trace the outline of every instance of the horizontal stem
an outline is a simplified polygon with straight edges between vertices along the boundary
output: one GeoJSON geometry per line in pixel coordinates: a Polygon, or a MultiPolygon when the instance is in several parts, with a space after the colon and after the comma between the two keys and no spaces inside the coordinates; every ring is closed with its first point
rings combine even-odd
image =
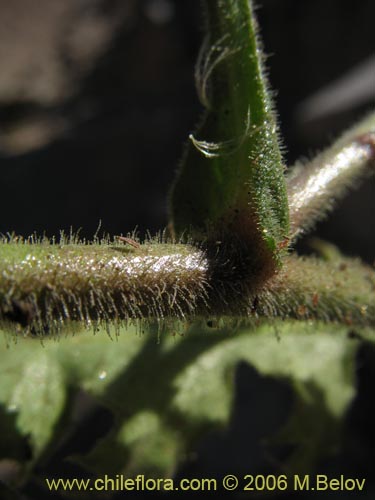
{"type": "Polygon", "coordinates": [[[190,321],[194,318],[231,316],[256,322],[259,318],[292,317],[303,319],[317,319],[363,325],[375,324],[375,308],[373,294],[375,279],[371,269],[353,260],[343,259],[330,263],[294,257],[286,258],[282,270],[257,287],[243,279],[244,269],[238,264],[241,259],[229,259],[229,250],[220,248],[219,241],[216,251],[180,244],[147,243],[131,249],[117,245],[68,245],[32,244],[9,242],[0,244],[0,322],[19,331],[47,334],[56,331],[67,321],[81,321],[87,325],[103,322],[116,322],[139,320],[162,320],[172,318],[190,321]]]}
{"type": "Polygon", "coordinates": [[[162,318],[167,315],[182,317],[194,313],[207,296],[207,265],[202,252],[187,245],[154,244],[141,246],[136,250],[119,246],[101,245],[36,245],[7,243],[0,246],[14,259],[2,259],[0,288],[1,306],[1,317],[15,321],[23,325],[36,324],[40,327],[62,323],[67,320],[77,320],[89,323],[93,321],[157,317],[162,318]]]}

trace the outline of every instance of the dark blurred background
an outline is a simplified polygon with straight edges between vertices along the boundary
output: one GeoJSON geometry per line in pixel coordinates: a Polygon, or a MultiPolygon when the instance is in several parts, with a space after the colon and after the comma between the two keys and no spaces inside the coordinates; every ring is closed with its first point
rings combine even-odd
{"type": "MultiPolygon", "coordinates": [[[[92,237],[101,219],[103,231],[113,234],[125,233],[138,227],[141,235],[148,229],[153,233],[167,224],[166,197],[186,139],[201,111],[194,87],[193,70],[204,27],[199,0],[0,0],[0,233],[13,232],[26,236],[34,232],[57,236],[60,230],[81,229],[81,236],[92,237]]],[[[269,77],[275,96],[285,148],[286,163],[291,164],[302,155],[311,156],[374,105],[375,91],[374,19],[375,3],[371,0],[259,0],[257,12],[268,61],[269,77]]],[[[360,255],[368,261],[373,260],[375,185],[369,182],[342,202],[336,212],[317,228],[319,236],[336,242],[346,253],[360,255]]]]}

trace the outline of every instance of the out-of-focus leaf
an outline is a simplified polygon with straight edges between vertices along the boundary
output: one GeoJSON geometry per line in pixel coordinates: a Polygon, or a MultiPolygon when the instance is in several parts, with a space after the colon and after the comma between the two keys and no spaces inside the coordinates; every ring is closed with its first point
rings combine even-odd
{"type": "MultiPolygon", "coordinates": [[[[290,385],[295,394],[293,410],[283,430],[276,429],[266,438],[269,444],[280,442],[294,444],[294,451],[290,456],[290,467],[295,466],[303,452],[310,465],[323,453],[331,450],[338,438],[337,428],[354,396],[354,360],[359,342],[347,337],[347,327],[316,323],[291,322],[264,324],[255,329],[244,328],[234,333],[227,329],[209,329],[202,324],[193,325],[183,337],[162,336],[159,343],[154,335],[137,335],[131,328],[112,342],[102,330],[94,337],[88,333],[65,338],[59,342],[46,341],[44,347],[37,341],[23,340],[2,350],[0,403],[17,417],[14,421],[20,436],[29,436],[34,459],[52,446],[58,435],[56,425],[59,419],[64,417],[67,388],[82,388],[115,413],[115,427],[86,456],[76,457],[79,462],[98,473],[121,472],[171,475],[177,464],[205,431],[219,427],[224,430],[231,418],[235,368],[242,362],[248,363],[262,376],[274,378],[290,385]],[[307,446],[313,441],[317,446],[307,446]]],[[[0,450],[5,438],[0,437],[0,450]]]]}
{"type": "Polygon", "coordinates": [[[66,389],[62,367],[50,353],[48,349],[43,349],[41,345],[29,341],[25,341],[1,353],[1,369],[0,402],[5,408],[8,413],[17,415],[16,421],[19,434],[29,438],[34,459],[41,454],[52,438],[56,424],[65,406],[66,389]]]}
{"type": "MultiPolygon", "coordinates": [[[[286,468],[307,470],[325,453],[329,453],[338,445],[340,424],[355,394],[355,357],[359,342],[347,336],[348,328],[338,325],[291,321],[261,324],[257,329],[242,328],[235,332],[229,328],[209,328],[202,323],[193,325],[184,336],[162,336],[159,343],[155,335],[137,335],[131,327],[112,342],[102,330],[94,337],[88,333],[67,337],[59,342],[46,341],[43,347],[38,341],[23,340],[2,349],[0,402],[14,417],[15,431],[22,437],[28,436],[35,460],[44,451],[52,449],[59,434],[56,425],[59,419],[66,417],[65,396],[69,388],[83,389],[114,412],[115,426],[87,454],[71,458],[97,474],[125,472],[128,476],[143,473],[152,476],[171,476],[176,468],[207,430],[222,429],[223,433],[232,418],[235,370],[239,364],[248,363],[262,376],[288,384],[294,394],[292,410],[283,428],[274,428],[257,446],[293,445],[292,451],[284,462],[286,468]]],[[[0,436],[0,449],[4,450],[4,436],[0,436]]],[[[371,332],[363,332],[371,339],[371,332]]]]}

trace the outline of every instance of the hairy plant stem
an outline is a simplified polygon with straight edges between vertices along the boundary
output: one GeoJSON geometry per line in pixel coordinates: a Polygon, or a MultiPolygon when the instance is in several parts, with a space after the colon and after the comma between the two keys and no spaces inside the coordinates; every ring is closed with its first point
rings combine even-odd
{"type": "Polygon", "coordinates": [[[88,325],[104,322],[120,323],[135,320],[167,320],[171,318],[189,321],[198,317],[224,317],[229,316],[256,321],[260,318],[288,317],[344,322],[349,325],[375,325],[374,286],[374,274],[371,269],[353,260],[341,259],[331,263],[295,257],[286,258],[282,270],[260,286],[254,287],[243,279],[244,267],[237,267],[240,261],[228,260],[228,249],[218,245],[216,253],[188,245],[149,242],[131,250],[113,244],[87,245],[68,244],[60,245],[5,242],[0,245],[0,320],[18,331],[45,334],[56,332],[68,321],[81,321],[88,325]]]}
{"type": "Polygon", "coordinates": [[[179,235],[188,229],[196,240],[201,241],[212,234],[214,239],[229,239],[238,235],[247,246],[250,262],[257,261],[253,274],[255,280],[259,271],[263,276],[273,274],[281,248],[279,244],[288,236],[288,211],[284,171],[275,116],[263,66],[263,59],[252,2],[248,0],[204,0],[203,5],[206,16],[207,35],[196,65],[196,83],[199,96],[205,110],[197,130],[191,135],[172,190],[170,200],[170,219],[172,234],[179,235]]]}
{"type": "MultiPolygon", "coordinates": [[[[374,324],[374,275],[371,269],[355,261],[338,258],[332,262],[322,262],[283,256],[283,268],[273,272],[265,272],[261,246],[254,241],[253,251],[249,251],[249,242],[241,224],[239,230],[228,238],[227,232],[220,238],[207,237],[207,242],[199,245],[167,243],[160,239],[150,240],[141,245],[135,242],[128,247],[108,242],[84,244],[62,238],[60,244],[52,244],[48,241],[23,241],[16,238],[4,238],[0,244],[0,321],[28,331],[47,332],[58,330],[66,321],[101,322],[175,318],[184,320],[204,316],[229,316],[249,318],[293,317],[343,321],[349,324],[374,324]]],[[[331,208],[332,199],[341,196],[353,181],[366,175],[375,158],[375,113],[351,130],[330,149],[304,168],[300,166],[289,175],[288,186],[293,239],[303,233],[326,211],[331,208]]],[[[126,242],[134,240],[121,238],[126,242]]]]}
{"type": "Polygon", "coordinates": [[[375,111],[343,135],[339,140],[309,163],[305,165],[299,164],[292,168],[287,180],[287,184],[290,220],[291,240],[295,240],[313,227],[315,223],[323,218],[334,208],[335,202],[343,197],[350,188],[354,187],[363,179],[375,174],[375,111]]]}

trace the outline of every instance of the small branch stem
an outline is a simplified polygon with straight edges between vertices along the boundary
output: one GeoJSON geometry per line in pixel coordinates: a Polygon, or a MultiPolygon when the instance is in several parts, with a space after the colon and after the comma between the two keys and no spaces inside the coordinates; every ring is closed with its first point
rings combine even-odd
{"type": "Polygon", "coordinates": [[[349,188],[353,187],[362,179],[371,175],[375,172],[375,112],[348,132],[330,148],[318,156],[307,165],[298,165],[292,169],[287,181],[291,235],[291,239],[295,240],[313,227],[316,222],[323,218],[333,209],[335,202],[343,197],[349,188]]]}

